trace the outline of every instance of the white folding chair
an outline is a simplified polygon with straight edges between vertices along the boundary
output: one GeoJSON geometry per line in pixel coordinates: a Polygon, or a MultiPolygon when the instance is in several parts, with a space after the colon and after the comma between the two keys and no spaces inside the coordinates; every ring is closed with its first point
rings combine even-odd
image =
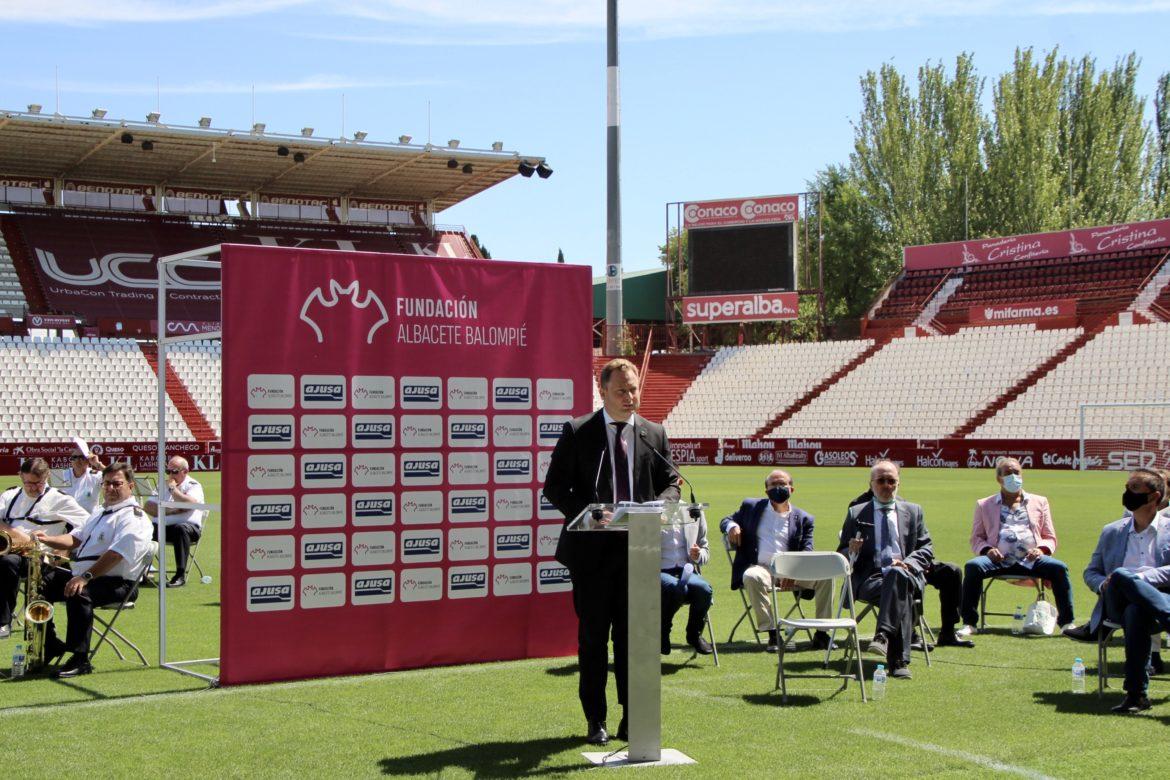
{"type": "MultiPolygon", "coordinates": [[[[849,611],[849,618],[840,617],[824,619],[779,617],[776,605],[776,589],[772,590],[772,616],[778,630],[782,627],[786,629],[833,632],[845,629],[852,637],[852,646],[847,648],[843,660],[842,673],[838,675],[814,674],[798,675],[802,677],[843,679],[841,691],[846,689],[849,679],[858,679],[863,701],[867,701],[864,672],[858,635],[857,620],[855,616],[850,578],[851,567],[847,559],[838,552],[781,552],[774,555],[771,564],[772,573],[776,578],[811,581],[843,579],[845,592],[849,611]],[[849,672],[851,655],[855,658],[857,667],[856,677],[849,672]]],[[[778,664],[776,686],[782,690],[782,703],[787,703],[786,680],[784,665],[786,642],[778,642],[778,664]]]]}
{"type": "Polygon", "coordinates": [[[995,612],[986,609],[987,595],[993,583],[1000,580],[1021,587],[1031,584],[1035,587],[1037,601],[1046,600],[1044,580],[1042,578],[1018,574],[993,574],[988,576],[982,590],[980,598],[979,629],[984,630],[987,615],[1012,617],[1015,613],[995,612]]]}
{"type": "MultiPolygon", "coordinates": [[[[757,644],[764,644],[759,636],[762,632],[757,625],[750,605],[747,599],[746,590],[741,587],[738,592],[743,606],[743,611],[734,625],[729,635],[727,643],[732,643],[736,632],[746,618],[752,630],[757,644]]],[[[801,603],[801,589],[790,590],[794,598],[794,604],[784,616],[789,618],[795,611],[801,618],[805,617],[801,603]]],[[[731,544],[726,534],[722,534],[723,542],[728,562],[730,568],[734,567],[734,554],[735,546],[731,544]]],[[[790,638],[797,631],[793,630],[786,639],[790,638]]]]}

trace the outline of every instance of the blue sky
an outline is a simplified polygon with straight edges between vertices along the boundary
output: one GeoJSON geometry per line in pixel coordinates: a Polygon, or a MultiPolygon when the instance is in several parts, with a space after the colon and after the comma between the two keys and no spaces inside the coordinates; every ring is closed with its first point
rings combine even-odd
{"type": "MultiPolygon", "coordinates": [[[[430,138],[437,144],[458,137],[466,147],[485,148],[500,139],[507,149],[546,157],[556,173],[548,180],[516,178],[438,216],[478,234],[497,259],[546,260],[562,248],[568,261],[603,269],[605,249],[605,2],[564,0],[201,0],[0,0],[0,34],[5,50],[0,109],[20,109],[33,102],[55,109],[54,68],[57,73],[61,114],[85,115],[99,105],[112,117],[142,120],[159,99],[164,122],[192,125],[201,114],[210,114],[216,127],[250,127],[255,84],[255,117],[273,131],[295,133],[308,124],[321,136],[340,136],[344,93],[347,134],[364,129],[372,140],[394,140],[403,132],[425,142],[430,101],[430,138]]],[[[820,167],[849,157],[860,75],[888,60],[909,74],[927,60],[952,62],[957,52],[970,51],[985,78],[1005,70],[1016,46],[1058,47],[1069,56],[1094,55],[1103,66],[1132,50],[1142,59],[1141,91],[1152,99],[1157,75],[1170,70],[1170,0],[887,0],[678,0],[663,2],[627,0],[621,4],[623,261],[627,271],[653,267],[664,232],[664,205],[671,201],[799,192],[820,167]]]]}

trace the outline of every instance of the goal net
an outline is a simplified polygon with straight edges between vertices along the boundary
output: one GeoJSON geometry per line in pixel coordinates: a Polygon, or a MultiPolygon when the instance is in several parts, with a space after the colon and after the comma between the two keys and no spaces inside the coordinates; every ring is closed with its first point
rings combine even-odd
{"type": "Polygon", "coordinates": [[[1088,403],[1079,405],[1079,469],[1130,470],[1141,467],[1160,469],[1170,468],[1170,401],[1132,403],[1088,403]]]}

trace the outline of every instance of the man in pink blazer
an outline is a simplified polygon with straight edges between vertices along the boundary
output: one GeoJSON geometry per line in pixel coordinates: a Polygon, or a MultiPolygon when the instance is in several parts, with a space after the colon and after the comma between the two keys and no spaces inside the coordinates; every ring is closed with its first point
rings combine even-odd
{"type": "Polygon", "coordinates": [[[1001,491],[976,502],[970,545],[976,556],[965,564],[961,616],[966,625],[959,634],[972,634],[978,621],[978,608],[984,578],[1001,574],[1023,575],[1049,581],[1056,602],[1059,626],[1067,626],[1073,624],[1074,614],[1071,584],[1066,564],[1052,557],[1058,544],[1048,501],[1045,497],[1023,491],[1022,465],[1015,458],[1001,458],[996,464],[996,477],[1001,491]]]}

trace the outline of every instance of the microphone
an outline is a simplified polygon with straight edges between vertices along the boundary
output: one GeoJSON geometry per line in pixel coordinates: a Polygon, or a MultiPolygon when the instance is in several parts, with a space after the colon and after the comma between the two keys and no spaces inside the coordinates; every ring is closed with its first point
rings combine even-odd
{"type": "Polygon", "coordinates": [[[686,477],[682,475],[678,468],[655,447],[648,441],[646,431],[640,428],[639,435],[645,445],[661,460],[684,482],[688,485],[690,502],[691,503],[690,514],[692,518],[697,519],[702,511],[695,506],[696,502],[693,485],[686,477]]]}
{"type": "MultiPolygon", "coordinates": [[[[600,504],[599,489],[599,481],[602,468],[608,448],[608,443],[600,450],[598,465],[593,486],[593,490],[594,504],[600,504]]],[[[598,508],[594,508],[591,514],[593,520],[598,521],[603,518],[603,511],[598,508]]]]}

